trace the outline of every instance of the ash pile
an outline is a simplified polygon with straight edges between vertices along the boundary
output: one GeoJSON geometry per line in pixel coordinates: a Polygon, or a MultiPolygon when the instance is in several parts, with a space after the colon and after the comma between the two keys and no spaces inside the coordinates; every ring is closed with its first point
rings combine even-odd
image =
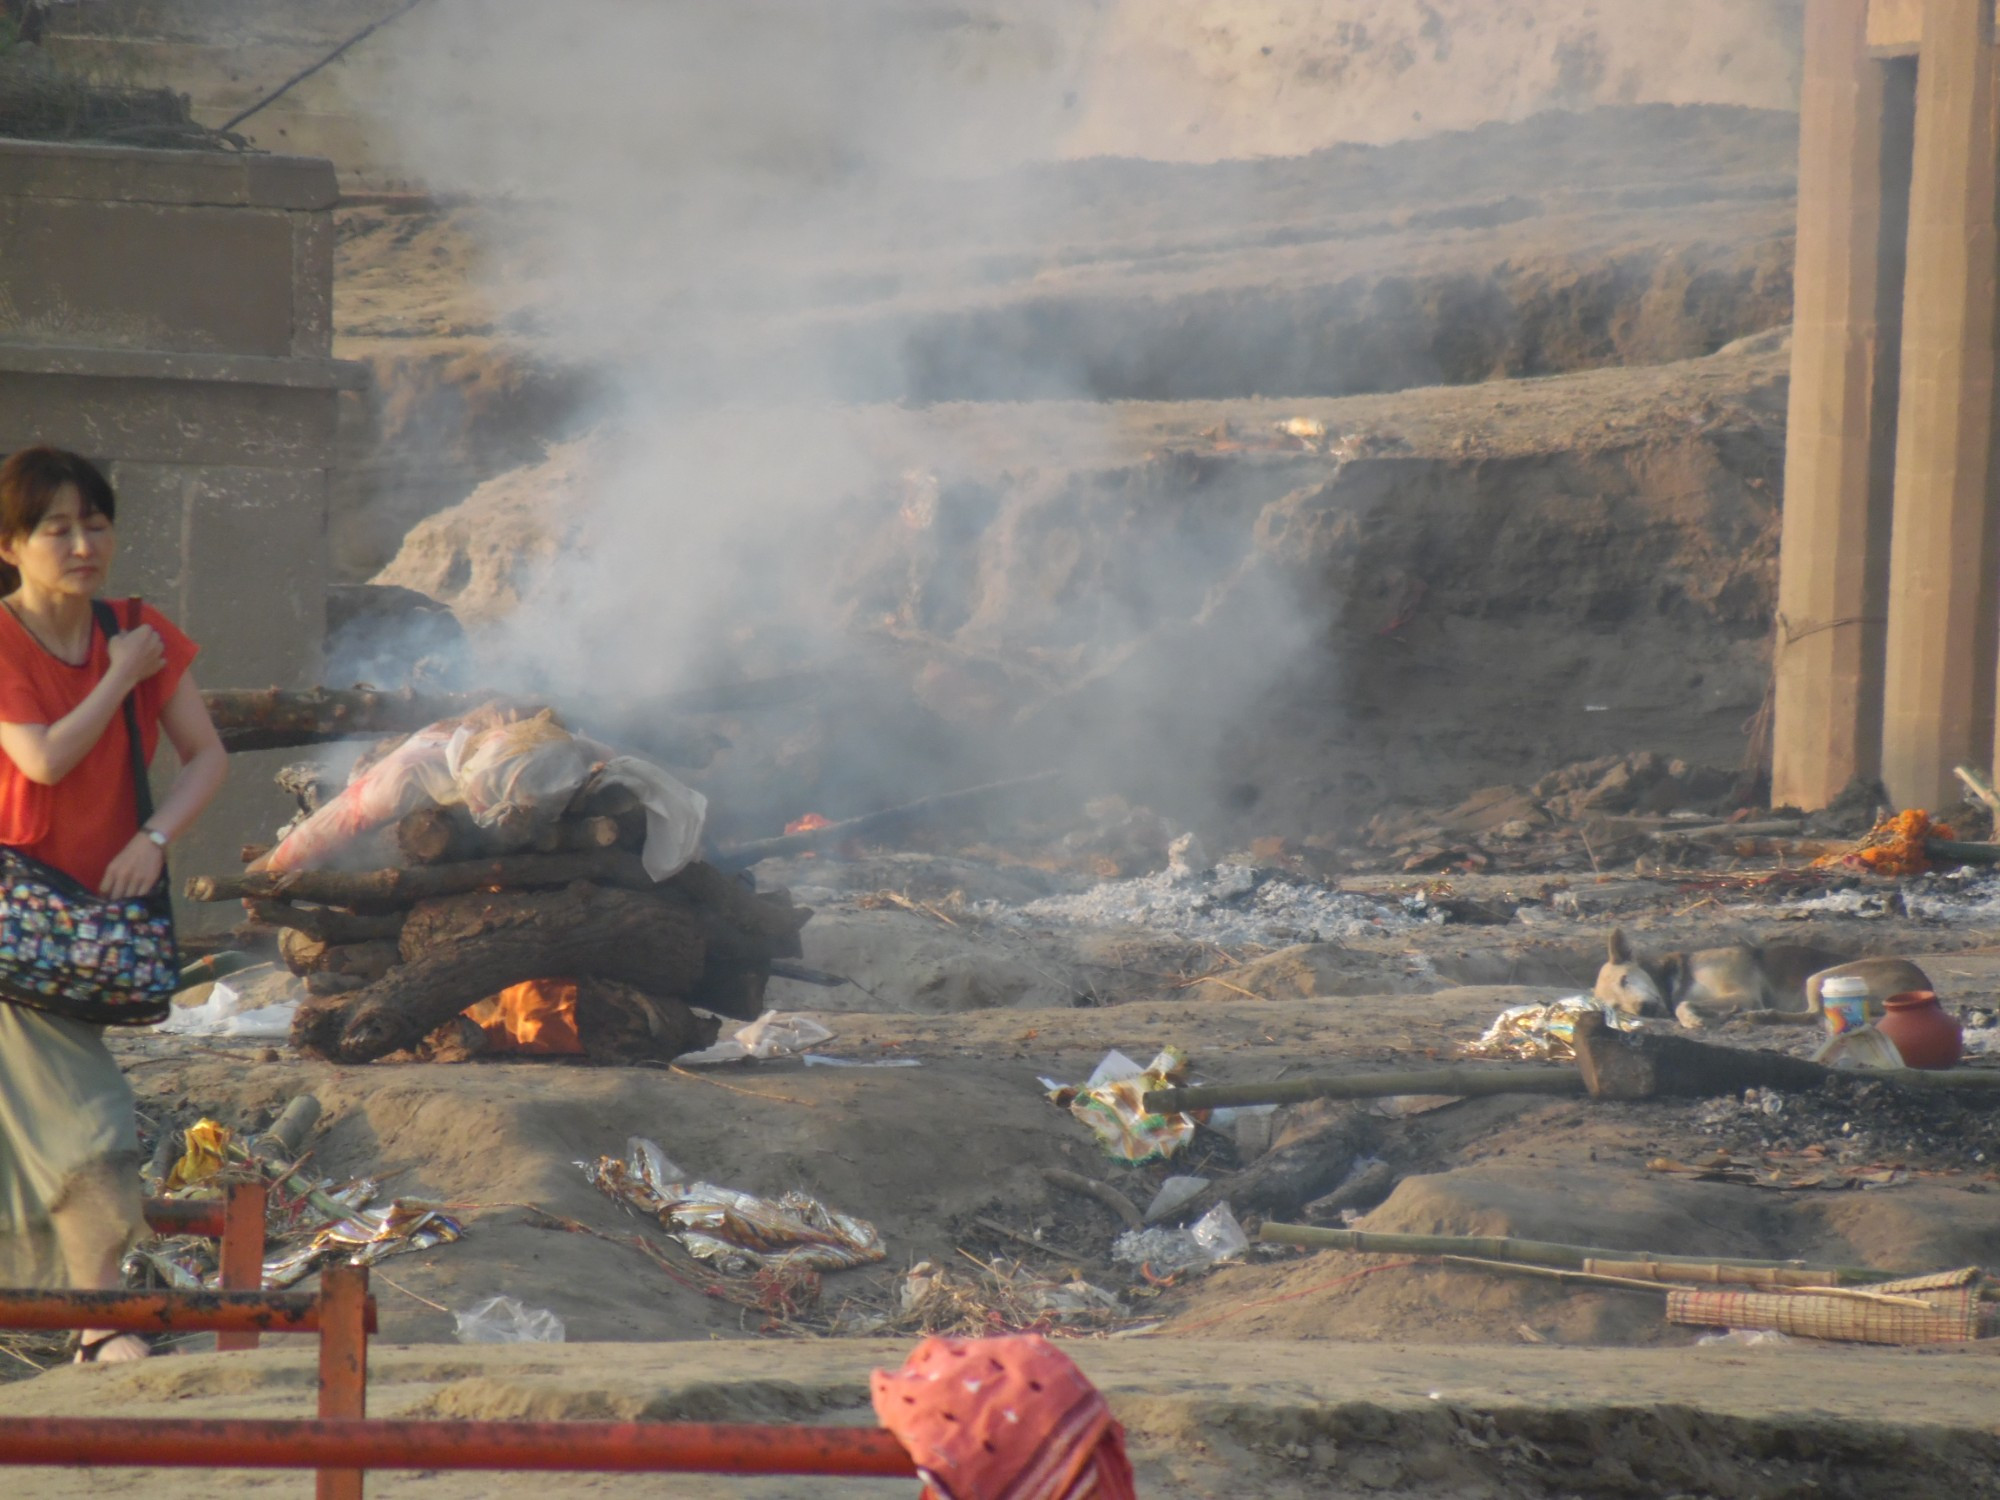
{"type": "Polygon", "coordinates": [[[335,790],[310,766],[288,768],[279,779],[301,801],[300,815],[271,849],[246,849],[243,873],[190,879],[184,893],[194,902],[239,901],[307,989],[290,1037],[300,1052],[342,1062],[460,1060],[495,1051],[624,1060],[668,1059],[711,1043],[719,1016],[755,1019],[774,965],[801,953],[799,932],[811,915],[781,891],[761,892],[699,860],[707,800],[661,767],[569,731],[549,709],[496,702],[379,743],[335,790]]]}

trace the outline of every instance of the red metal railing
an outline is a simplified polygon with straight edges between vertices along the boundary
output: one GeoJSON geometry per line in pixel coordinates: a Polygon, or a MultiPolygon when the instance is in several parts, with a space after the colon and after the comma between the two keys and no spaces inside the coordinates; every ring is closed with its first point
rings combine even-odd
{"type": "Polygon", "coordinates": [[[877,1429],[681,1423],[421,1421],[339,1421],[32,1418],[0,1418],[0,1464],[84,1464],[98,1466],[482,1470],[549,1470],[583,1472],[690,1472],[897,1477],[914,1476],[916,1467],[896,1437],[877,1429]]]}
{"type": "MultiPolygon", "coordinates": [[[[179,1201],[160,1198],[146,1200],[145,1215],[148,1225],[159,1233],[199,1235],[220,1240],[219,1282],[226,1290],[256,1290],[261,1289],[268,1190],[262,1176],[226,1182],[222,1200],[179,1201]]],[[[218,1332],[217,1347],[220,1352],[257,1348],[259,1331],[251,1330],[218,1332]]]]}
{"type": "MultiPolygon", "coordinates": [[[[323,1269],[317,1294],[255,1290],[123,1292],[117,1291],[0,1291],[0,1328],[31,1329],[103,1328],[126,1332],[209,1331],[253,1339],[260,1332],[318,1333],[319,1339],[318,1413],[321,1421],[355,1423],[365,1418],[367,1335],[378,1327],[375,1303],[369,1295],[367,1268],[335,1263],[323,1269]]],[[[317,1500],[361,1500],[361,1469],[333,1469],[318,1466],[317,1500]]],[[[0,1464],[37,1461],[16,1456],[18,1448],[0,1445],[0,1464]]],[[[26,1425],[39,1428],[47,1425],[36,1418],[26,1425]]],[[[258,1219],[261,1254],[261,1213],[258,1219]]]]}
{"type": "Polygon", "coordinates": [[[24,1465],[316,1469],[316,1500],[361,1500],[366,1469],[690,1472],[893,1477],[915,1476],[913,1460],[892,1434],[876,1429],[680,1423],[407,1421],[366,1419],[367,1338],[378,1326],[366,1268],[336,1263],[322,1270],[318,1293],[261,1290],[266,1191],[261,1180],[232,1183],[221,1203],[148,1202],[147,1219],[159,1231],[213,1235],[222,1239],[221,1291],[0,1291],[0,1329],[101,1328],[135,1332],[215,1331],[219,1350],[254,1347],[261,1332],[319,1335],[318,1420],[196,1420],[63,1417],[0,1418],[0,1467],[24,1465]]]}

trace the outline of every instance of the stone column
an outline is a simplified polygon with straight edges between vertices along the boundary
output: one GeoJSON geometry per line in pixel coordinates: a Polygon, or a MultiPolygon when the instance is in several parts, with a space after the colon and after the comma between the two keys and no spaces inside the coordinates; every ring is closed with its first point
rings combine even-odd
{"type": "Polygon", "coordinates": [[[1774,669],[1772,805],[1818,809],[1830,803],[1854,777],[1876,775],[1880,764],[1884,648],[1904,252],[1907,233],[1914,69],[1905,61],[1874,61],[1867,49],[1868,0],[1811,0],[1807,13],[1801,111],[1794,327],[1774,669]]]}
{"type": "Polygon", "coordinates": [[[1956,798],[1953,765],[1991,763],[1999,600],[1995,577],[1995,423],[1996,275],[2000,275],[2000,235],[1995,235],[1996,171],[2000,171],[1992,0],[1925,0],[1919,60],[1890,569],[1882,776],[1897,804],[1933,808],[1956,798]]]}

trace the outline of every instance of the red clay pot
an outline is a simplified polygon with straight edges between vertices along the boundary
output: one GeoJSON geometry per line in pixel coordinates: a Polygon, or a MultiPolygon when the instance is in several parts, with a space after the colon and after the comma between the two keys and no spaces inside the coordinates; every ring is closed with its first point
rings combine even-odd
{"type": "Polygon", "coordinates": [[[1891,996],[1885,1002],[1885,1015],[1875,1023],[1876,1030],[1891,1039],[1910,1068],[1940,1070],[1955,1067],[1962,1057],[1962,1027],[1958,1019],[1943,1009],[1933,991],[1913,991],[1891,996]]]}

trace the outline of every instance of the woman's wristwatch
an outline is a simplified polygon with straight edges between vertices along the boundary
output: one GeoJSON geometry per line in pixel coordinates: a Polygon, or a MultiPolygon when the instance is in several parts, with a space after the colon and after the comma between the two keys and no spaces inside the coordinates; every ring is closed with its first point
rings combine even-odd
{"type": "Polygon", "coordinates": [[[163,851],[169,846],[170,836],[162,830],[148,826],[140,830],[145,837],[158,848],[163,851]]]}

